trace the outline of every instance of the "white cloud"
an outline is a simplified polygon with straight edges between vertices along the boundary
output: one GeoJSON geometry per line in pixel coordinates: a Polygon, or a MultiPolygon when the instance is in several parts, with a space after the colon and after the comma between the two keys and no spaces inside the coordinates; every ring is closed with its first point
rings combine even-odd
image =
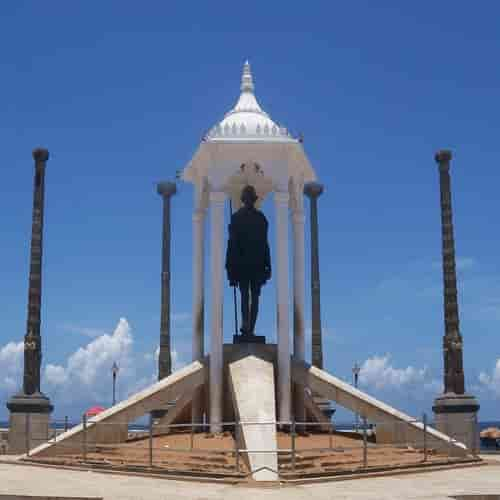
{"type": "Polygon", "coordinates": [[[65,366],[50,364],[46,365],[44,373],[44,380],[50,390],[54,390],[67,402],[77,398],[84,399],[91,399],[96,401],[106,401],[109,397],[109,384],[103,381],[111,380],[111,367],[116,361],[120,369],[119,375],[121,383],[127,384],[134,374],[134,367],[132,357],[132,349],[133,341],[131,329],[126,319],[121,318],[112,335],[104,333],[70,355],[65,366]]]}
{"type": "Polygon", "coordinates": [[[47,383],[55,386],[65,384],[68,380],[68,376],[66,370],[62,366],[47,364],[45,371],[45,376],[47,383]]]}
{"type": "Polygon", "coordinates": [[[391,365],[389,355],[383,356],[376,356],[366,359],[361,367],[359,377],[360,384],[367,386],[373,386],[378,389],[399,388],[410,385],[415,383],[419,383],[423,384],[427,376],[427,368],[425,367],[419,369],[409,365],[405,368],[396,368],[391,365]]]}
{"type": "Polygon", "coordinates": [[[95,338],[103,335],[107,333],[104,329],[84,327],[70,323],[63,323],[62,328],[67,332],[86,336],[90,338],[95,338]]]}
{"type": "MultiPolygon", "coordinates": [[[[117,400],[123,399],[155,382],[157,378],[159,346],[153,351],[146,353],[138,353],[133,350],[134,342],[132,329],[126,319],[121,318],[112,334],[104,333],[78,349],[70,355],[65,364],[49,364],[45,366],[43,383],[47,393],[54,398],[55,405],[59,402],[65,405],[78,404],[89,406],[95,404],[106,406],[110,404],[112,374],[111,369],[114,362],[118,363],[119,369],[117,380],[117,400]]],[[[183,363],[175,348],[171,353],[173,370],[177,370],[183,363]]]]}
{"type": "MultiPolygon", "coordinates": [[[[121,400],[155,382],[157,378],[159,346],[148,353],[134,352],[134,343],[133,332],[127,320],[122,317],[112,333],[103,333],[88,341],[69,356],[65,362],[55,363],[49,361],[42,369],[42,389],[51,399],[55,406],[59,416],[66,412],[73,415],[95,404],[109,406],[111,402],[112,373],[111,368],[115,360],[120,368],[117,379],[117,399],[121,400]]],[[[11,342],[0,347],[0,401],[5,399],[19,390],[22,384],[23,358],[24,342],[15,343],[11,342]]],[[[174,371],[185,364],[184,356],[173,348],[172,353],[172,367],[174,371]]],[[[100,331],[90,328],[88,330],[96,333],[100,331]]],[[[74,327],[75,333],[79,327],[74,327]]]]}
{"type": "Polygon", "coordinates": [[[441,378],[440,380],[436,379],[432,379],[428,381],[427,381],[422,385],[422,389],[426,392],[436,394],[442,394],[444,391],[444,386],[443,381],[441,378]]]}
{"type": "Polygon", "coordinates": [[[130,351],[133,342],[130,327],[126,319],[121,318],[115,330],[112,335],[105,334],[100,336],[83,348],[79,348],[68,360],[67,370],[71,376],[78,378],[86,385],[91,385],[97,381],[103,370],[110,370],[114,361],[118,362],[121,371],[128,368],[130,351]]]}
{"type": "MultiPolygon", "coordinates": [[[[187,363],[180,357],[179,352],[172,348],[171,352],[171,356],[172,370],[176,371],[187,363]]],[[[156,370],[159,357],[160,348],[158,345],[153,353],[145,353],[143,358],[147,361],[154,361],[154,365],[156,370]]]]}
{"type": "Polygon", "coordinates": [[[24,344],[22,341],[17,343],[14,342],[10,342],[0,348],[0,390],[11,393],[20,389],[22,384],[23,360],[24,344]]]}
{"type": "Polygon", "coordinates": [[[492,391],[496,396],[500,398],[500,358],[498,358],[496,362],[495,366],[492,371],[491,375],[490,375],[482,371],[479,376],[479,381],[482,386],[492,391]]]}

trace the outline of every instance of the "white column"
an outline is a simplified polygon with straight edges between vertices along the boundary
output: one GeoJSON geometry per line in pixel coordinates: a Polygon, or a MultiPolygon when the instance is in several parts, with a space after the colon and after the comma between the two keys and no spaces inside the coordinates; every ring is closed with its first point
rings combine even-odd
{"type": "Polygon", "coordinates": [[[278,350],[278,408],[280,421],[289,421],[291,417],[291,383],[290,360],[289,329],[289,252],[288,236],[289,194],[285,192],[275,192],[276,228],[276,254],[275,262],[277,282],[277,316],[278,350]]]}
{"type": "Polygon", "coordinates": [[[225,194],[221,192],[210,192],[211,239],[210,248],[211,283],[210,287],[211,305],[211,341],[209,379],[210,413],[210,430],[214,433],[222,432],[221,424],[223,417],[223,299],[223,250],[224,246],[223,235],[225,194]]]}
{"type": "MultiPolygon", "coordinates": [[[[192,361],[200,360],[204,355],[204,228],[206,211],[203,209],[197,209],[193,214],[193,258],[192,262],[193,276],[193,306],[192,315],[193,319],[192,346],[192,361]]],[[[192,408],[192,421],[195,423],[201,423],[203,410],[203,390],[197,390],[193,397],[192,408]]]]}
{"type": "MultiPolygon", "coordinates": [[[[304,235],[305,217],[302,210],[297,210],[293,212],[293,240],[294,244],[293,255],[293,283],[294,313],[293,317],[294,321],[294,357],[298,360],[305,361],[305,331],[304,320],[305,298],[305,242],[304,235]]],[[[294,408],[295,420],[305,422],[306,416],[304,401],[304,387],[298,384],[295,389],[294,408]]]]}

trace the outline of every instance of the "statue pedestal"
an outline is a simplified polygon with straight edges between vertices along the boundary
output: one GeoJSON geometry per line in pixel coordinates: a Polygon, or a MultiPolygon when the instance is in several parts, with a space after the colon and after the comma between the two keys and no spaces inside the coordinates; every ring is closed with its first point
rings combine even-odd
{"type": "Polygon", "coordinates": [[[477,424],[477,413],[479,409],[479,405],[477,401],[473,396],[465,394],[459,395],[452,393],[446,393],[435,399],[433,408],[435,428],[440,431],[450,436],[454,439],[466,445],[469,450],[477,453],[479,449],[479,430],[477,424]]]}
{"type": "Polygon", "coordinates": [[[246,343],[255,344],[264,344],[266,343],[265,338],[265,336],[251,335],[247,335],[241,334],[243,335],[233,335],[233,344],[248,344],[246,343]]]}
{"type": "Polygon", "coordinates": [[[8,454],[19,454],[26,453],[27,449],[31,449],[41,444],[49,439],[49,429],[50,417],[53,407],[48,397],[41,393],[35,393],[31,395],[26,395],[21,393],[12,397],[7,403],[7,407],[10,411],[8,441],[8,454]]]}

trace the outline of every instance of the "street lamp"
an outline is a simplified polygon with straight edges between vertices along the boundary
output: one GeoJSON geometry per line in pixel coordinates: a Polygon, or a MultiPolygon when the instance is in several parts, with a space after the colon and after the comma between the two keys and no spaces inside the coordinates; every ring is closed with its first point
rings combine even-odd
{"type": "Polygon", "coordinates": [[[358,380],[360,371],[361,371],[360,367],[356,361],[352,369],[352,370],[354,381],[354,385],[357,390],[358,384],[358,380]]]}
{"type": "MultiPolygon", "coordinates": [[[[352,369],[354,384],[354,386],[357,390],[358,386],[358,380],[360,371],[360,367],[356,361],[352,369]]],[[[355,414],[355,427],[357,431],[359,427],[359,416],[357,412],[355,414]]]]}
{"type": "Polygon", "coordinates": [[[112,366],[113,387],[113,397],[112,399],[113,403],[113,407],[116,403],[116,378],[119,371],[119,368],[116,362],[114,362],[112,366]]]}

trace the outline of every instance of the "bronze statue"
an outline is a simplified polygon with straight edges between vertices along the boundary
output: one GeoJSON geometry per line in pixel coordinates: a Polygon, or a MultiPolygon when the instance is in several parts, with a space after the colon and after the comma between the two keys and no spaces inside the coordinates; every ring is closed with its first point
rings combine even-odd
{"type": "Polygon", "coordinates": [[[259,308],[259,300],[261,288],[271,277],[271,266],[269,245],[267,240],[268,222],[264,214],[254,206],[258,198],[254,186],[247,186],[242,190],[241,199],[243,206],[231,216],[231,222],[229,226],[229,238],[226,257],[226,268],[230,286],[240,288],[241,302],[242,325],[240,329],[242,336],[249,336],[254,335],[255,326],[259,308]]]}

